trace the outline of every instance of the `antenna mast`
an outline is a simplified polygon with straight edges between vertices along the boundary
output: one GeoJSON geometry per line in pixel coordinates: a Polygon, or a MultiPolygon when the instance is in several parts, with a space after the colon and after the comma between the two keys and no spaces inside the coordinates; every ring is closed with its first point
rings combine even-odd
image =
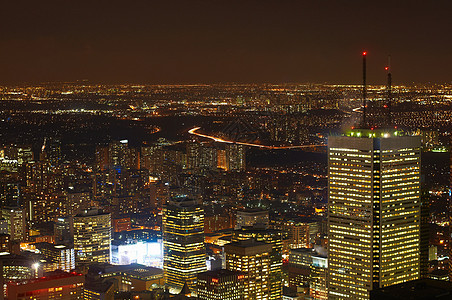
{"type": "Polygon", "coordinates": [[[387,125],[390,126],[392,125],[391,109],[392,99],[392,90],[391,92],[392,87],[392,83],[391,64],[391,60],[390,62],[391,57],[389,55],[388,57],[388,64],[386,68],[385,68],[387,72],[387,104],[386,102],[387,110],[387,125]]]}
{"type": "Polygon", "coordinates": [[[363,108],[362,127],[364,128],[366,125],[366,105],[367,107],[366,98],[367,94],[366,83],[366,59],[367,53],[365,50],[363,53],[362,51],[363,63],[363,85],[362,90],[363,104],[363,108]]]}

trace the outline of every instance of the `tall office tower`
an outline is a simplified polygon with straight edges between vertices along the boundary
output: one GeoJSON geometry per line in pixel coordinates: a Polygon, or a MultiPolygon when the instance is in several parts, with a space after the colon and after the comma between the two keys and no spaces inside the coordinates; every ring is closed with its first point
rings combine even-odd
{"type": "Polygon", "coordinates": [[[246,241],[234,242],[225,245],[226,261],[226,269],[233,271],[239,271],[245,273],[244,292],[244,299],[255,299],[266,300],[270,299],[270,270],[271,260],[270,256],[272,249],[272,245],[270,244],[259,242],[251,239],[246,241]]]}
{"type": "Polygon", "coordinates": [[[207,270],[206,263],[206,254],[204,242],[204,212],[202,207],[198,201],[189,198],[185,196],[172,197],[163,207],[163,217],[162,222],[163,226],[164,270],[165,283],[173,291],[180,291],[186,282],[191,291],[196,291],[196,275],[207,270]]]}
{"type": "Polygon", "coordinates": [[[14,241],[25,242],[27,239],[27,232],[26,217],[25,210],[17,207],[6,207],[1,209],[1,217],[6,220],[8,227],[8,234],[10,235],[10,239],[14,241]]]}
{"type": "Polygon", "coordinates": [[[369,299],[369,292],[374,289],[418,279],[420,275],[420,210],[421,206],[420,191],[420,138],[416,136],[403,136],[399,131],[389,130],[353,129],[342,136],[330,136],[328,142],[328,191],[329,195],[328,212],[328,233],[329,243],[328,256],[329,272],[328,285],[329,299],[369,299]]]}
{"type": "Polygon", "coordinates": [[[316,254],[316,255],[312,256],[312,260],[311,269],[309,280],[310,294],[311,299],[316,300],[328,300],[327,283],[328,261],[326,257],[316,254]]]}
{"type": "Polygon", "coordinates": [[[245,278],[244,274],[240,272],[236,272],[224,269],[219,269],[221,270],[209,271],[198,274],[197,281],[197,294],[199,300],[244,300],[244,284],[245,278]]]}
{"type": "Polygon", "coordinates": [[[259,228],[242,227],[242,230],[233,230],[232,241],[235,242],[252,239],[256,240],[258,242],[263,242],[271,245],[272,249],[270,253],[269,285],[270,290],[269,293],[269,299],[275,300],[277,299],[281,299],[283,290],[282,283],[282,261],[283,239],[283,235],[282,231],[278,230],[259,228]]]}
{"type": "Polygon", "coordinates": [[[298,290],[303,289],[306,295],[309,286],[310,276],[311,274],[312,258],[316,253],[314,249],[308,248],[301,248],[297,249],[291,249],[289,254],[288,275],[288,279],[289,287],[298,290]]]}
{"type": "Polygon", "coordinates": [[[74,217],[73,222],[74,244],[74,249],[76,256],[76,264],[78,265],[86,263],[99,262],[103,262],[110,263],[111,237],[111,215],[108,213],[104,213],[97,209],[93,208],[84,211],[74,217]]]}

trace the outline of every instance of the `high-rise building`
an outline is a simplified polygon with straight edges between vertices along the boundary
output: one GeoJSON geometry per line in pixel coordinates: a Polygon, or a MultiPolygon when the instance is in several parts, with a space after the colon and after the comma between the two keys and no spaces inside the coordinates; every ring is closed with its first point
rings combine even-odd
{"type": "Polygon", "coordinates": [[[312,261],[310,274],[309,281],[310,293],[310,297],[314,300],[328,300],[327,283],[328,259],[320,255],[312,255],[312,261]]]}
{"type": "Polygon", "coordinates": [[[197,281],[197,294],[199,300],[244,300],[244,286],[245,276],[242,272],[237,272],[224,269],[219,269],[221,270],[209,271],[198,274],[197,281]]]}
{"type": "Polygon", "coordinates": [[[288,269],[288,279],[289,287],[299,290],[304,290],[306,294],[309,287],[310,276],[311,274],[312,258],[316,253],[314,249],[306,248],[301,248],[297,249],[291,249],[290,251],[288,269]]]}
{"type": "Polygon", "coordinates": [[[245,273],[244,292],[244,299],[255,299],[266,300],[270,299],[270,275],[271,259],[270,255],[272,250],[272,245],[251,239],[246,241],[234,242],[225,245],[226,261],[226,269],[233,271],[239,271],[245,273]]]}
{"type": "Polygon", "coordinates": [[[13,240],[22,242],[26,241],[27,237],[26,215],[24,210],[18,207],[6,207],[1,209],[1,217],[5,219],[8,225],[8,234],[10,235],[10,239],[13,240]]]}
{"type": "Polygon", "coordinates": [[[269,285],[270,290],[269,295],[271,300],[281,299],[282,295],[282,269],[283,233],[279,230],[260,228],[246,227],[242,227],[242,229],[233,231],[232,241],[235,242],[253,239],[259,242],[263,242],[271,245],[272,249],[270,253],[269,285]]]}
{"type": "Polygon", "coordinates": [[[329,240],[328,259],[329,270],[328,287],[329,299],[368,299],[371,290],[418,279],[420,275],[420,138],[416,136],[403,136],[400,131],[393,130],[352,129],[343,136],[330,136],[328,142],[328,236],[329,240]]]}
{"type": "Polygon", "coordinates": [[[180,291],[186,282],[191,291],[196,291],[196,277],[198,273],[206,271],[206,254],[204,242],[204,212],[202,207],[197,200],[191,199],[185,196],[172,197],[163,207],[163,218],[162,222],[163,226],[164,264],[164,271],[165,283],[173,291],[180,291]]]}
{"type": "Polygon", "coordinates": [[[76,256],[76,265],[87,263],[98,262],[110,262],[111,238],[111,215],[108,213],[104,213],[98,209],[92,208],[93,209],[88,209],[77,215],[73,218],[74,245],[74,249],[76,256]]]}

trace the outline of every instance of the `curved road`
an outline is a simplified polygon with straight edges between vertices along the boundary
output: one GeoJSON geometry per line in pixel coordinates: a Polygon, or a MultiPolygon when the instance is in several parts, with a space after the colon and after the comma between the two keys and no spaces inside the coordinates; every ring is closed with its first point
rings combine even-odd
{"type": "Polygon", "coordinates": [[[217,142],[232,144],[238,144],[247,146],[256,147],[267,149],[277,150],[282,149],[298,149],[302,148],[319,147],[323,147],[326,146],[321,144],[317,145],[310,145],[288,146],[269,146],[251,143],[240,142],[230,141],[232,140],[227,140],[213,136],[208,135],[195,132],[197,131],[202,127],[196,127],[194,128],[189,130],[188,133],[201,137],[211,139],[217,142]]]}

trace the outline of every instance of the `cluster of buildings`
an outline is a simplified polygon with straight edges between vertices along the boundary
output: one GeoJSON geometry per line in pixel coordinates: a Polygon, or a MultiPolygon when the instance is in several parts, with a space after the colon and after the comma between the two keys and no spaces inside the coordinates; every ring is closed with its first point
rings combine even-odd
{"type": "MultiPolygon", "coordinates": [[[[379,290],[427,277],[428,257],[428,199],[421,197],[421,141],[419,136],[408,136],[397,130],[367,129],[353,129],[342,135],[328,137],[328,207],[325,217],[310,216],[276,215],[263,208],[236,207],[216,214],[216,218],[208,218],[209,205],[198,190],[185,185],[176,188],[166,173],[151,173],[148,168],[140,169],[141,162],[154,163],[161,148],[175,145],[161,145],[147,152],[129,147],[126,141],[114,142],[104,148],[98,148],[96,168],[84,170],[95,181],[92,192],[67,193],[66,207],[43,209],[55,205],[52,193],[38,210],[32,201],[23,206],[21,180],[30,180],[30,184],[24,186],[25,191],[45,192],[57,190],[57,185],[52,184],[56,174],[41,169],[59,170],[58,155],[42,155],[39,162],[23,158],[17,171],[3,170],[4,174],[19,179],[18,184],[3,183],[2,206],[0,223],[4,296],[13,299],[34,299],[64,298],[68,295],[75,299],[110,299],[132,295],[152,299],[299,299],[368,299],[379,290]],[[154,217],[149,226],[140,226],[134,215],[147,210],[154,217]],[[27,169],[34,170],[37,165],[42,172],[39,180],[27,177],[27,169]],[[112,187],[99,190],[98,177],[107,177],[112,187]],[[150,178],[142,185],[133,172],[139,177],[144,173],[150,178]],[[51,221],[53,231],[46,233],[45,221],[51,221]],[[128,197],[129,201],[121,202],[121,197],[128,197]],[[129,202],[134,198],[142,205],[129,202]]],[[[211,146],[188,144],[186,155],[192,173],[214,170],[214,165],[204,164],[202,152],[209,153],[211,146]]],[[[217,162],[222,150],[215,149],[210,157],[217,162]]],[[[73,175],[84,183],[84,175],[73,175]]]]}
{"type": "MultiPolygon", "coordinates": [[[[442,145],[437,132],[424,130],[414,137],[399,130],[366,128],[350,130],[341,135],[331,134],[328,140],[328,174],[314,165],[307,169],[273,168],[250,168],[247,164],[247,148],[241,144],[209,142],[197,138],[174,142],[161,138],[157,142],[136,146],[126,140],[97,143],[93,161],[67,160],[62,153],[63,144],[57,139],[46,139],[40,149],[24,145],[8,145],[0,149],[0,262],[2,297],[10,299],[232,299],[289,300],[342,299],[389,299],[401,291],[431,292],[449,296],[447,261],[441,262],[434,247],[429,247],[429,229],[430,225],[429,198],[421,189],[421,152],[426,149],[433,151],[442,145]],[[429,260],[437,261],[439,266],[433,273],[429,260]]],[[[283,89],[271,91],[281,97],[274,110],[261,114],[260,121],[275,142],[310,143],[312,135],[307,126],[323,124],[325,115],[309,112],[309,118],[299,119],[309,108],[306,100],[297,106],[301,93],[294,96],[283,89]]],[[[337,94],[328,99],[315,101],[316,108],[338,109],[337,94]]],[[[328,113],[328,125],[340,123],[345,115],[337,110],[328,113]]],[[[228,110],[209,107],[211,113],[228,115],[228,110]]],[[[234,106],[243,107],[247,100],[234,98],[234,106]]],[[[118,115],[123,118],[135,117],[135,108],[131,108],[130,115],[118,115]]],[[[439,244],[450,242],[447,233],[439,244]]],[[[153,109],[148,107],[137,112],[144,114],[153,109]]],[[[239,134],[230,128],[229,135],[239,134]]]]}

